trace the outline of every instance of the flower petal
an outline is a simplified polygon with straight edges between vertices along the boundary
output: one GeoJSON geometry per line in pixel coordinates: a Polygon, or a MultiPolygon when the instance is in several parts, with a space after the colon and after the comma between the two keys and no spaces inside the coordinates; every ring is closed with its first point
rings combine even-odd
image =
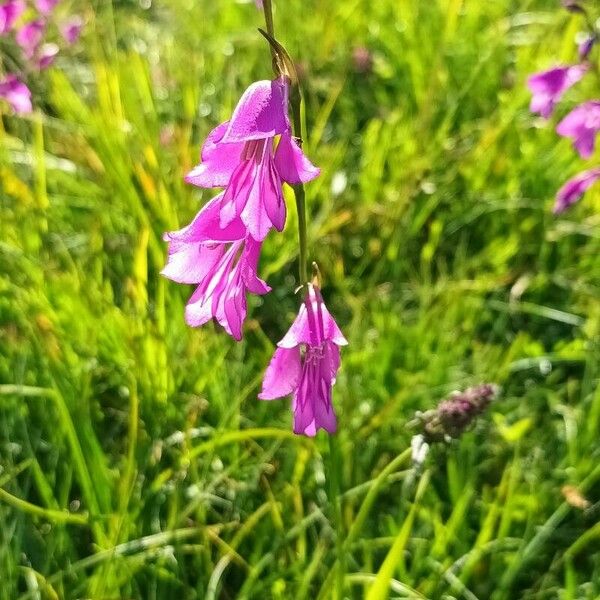
{"type": "Polygon", "coordinates": [[[201,163],[195,167],[184,178],[186,182],[196,186],[205,188],[218,187],[225,187],[229,184],[231,177],[241,160],[244,143],[223,143],[222,138],[229,125],[228,121],[221,124],[211,131],[206,139],[201,152],[201,163]]]}
{"type": "Polygon", "coordinates": [[[60,31],[63,38],[67,44],[71,45],[75,43],[80,37],[83,26],[83,21],[80,16],[74,15],[65,22],[60,26],[60,31]]]}
{"type": "Polygon", "coordinates": [[[9,0],[0,6],[0,36],[11,30],[14,24],[27,8],[23,0],[9,0]]]}
{"type": "Polygon", "coordinates": [[[214,269],[223,255],[224,249],[222,245],[213,245],[211,246],[200,243],[178,243],[169,248],[169,254],[167,263],[161,272],[162,275],[176,282],[186,284],[197,284],[203,281],[206,276],[214,269]]]}
{"type": "Polygon", "coordinates": [[[263,295],[271,291],[270,286],[264,281],[257,276],[257,268],[262,244],[249,237],[246,240],[243,258],[242,273],[242,277],[247,288],[250,292],[259,295],[263,295]]]}
{"type": "Polygon", "coordinates": [[[562,119],[556,128],[557,133],[564,137],[569,137],[573,139],[575,148],[583,158],[588,158],[593,154],[596,134],[600,129],[600,101],[590,101],[583,103],[576,107],[562,119]]]}
{"type": "Polygon", "coordinates": [[[531,75],[526,83],[533,95],[530,106],[532,112],[539,113],[542,117],[547,118],[552,114],[555,105],[569,88],[581,79],[589,67],[585,64],[578,64],[574,65],[556,67],[545,71],[531,75]]]}
{"type": "Polygon", "coordinates": [[[581,198],[585,191],[600,178],[600,166],[578,174],[574,177],[566,182],[557,193],[554,209],[555,214],[561,213],[581,198]]]}
{"type": "Polygon", "coordinates": [[[310,285],[309,290],[294,322],[282,340],[278,343],[278,347],[290,348],[302,343],[313,346],[319,346],[325,341],[331,341],[339,346],[348,345],[347,341],[331,315],[324,304],[320,290],[315,285],[310,285]]]}
{"type": "Polygon", "coordinates": [[[244,93],[234,111],[222,141],[227,143],[236,142],[244,142],[252,140],[269,138],[282,133],[289,129],[289,123],[287,115],[287,85],[280,80],[265,80],[253,83],[244,93]]]}
{"type": "Polygon", "coordinates": [[[22,26],[17,32],[15,38],[17,42],[22,49],[25,55],[28,59],[32,58],[43,36],[45,25],[41,19],[37,19],[22,26]]]}
{"type": "Polygon", "coordinates": [[[32,111],[31,93],[28,87],[15,76],[10,74],[0,81],[0,98],[4,98],[12,107],[15,112],[20,114],[29,113],[32,111]]]}
{"type": "Polygon", "coordinates": [[[198,327],[205,324],[213,318],[212,302],[206,298],[202,291],[201,286],[198,286],[192,295],[185,309],[185,320],[188,325],[192,327],[198,327]]]}
{"type": "Polygon", "coordinates": [[[299,348],[277,348],[266,371],[263,379],[262,390],[258,397],[262,400],[270,400],[283,397],[292,393],[298,386],[301,374],[301,365],[300,352],[299,348]]]}
{"type": "Polygon", "coordinates": [[[165,233],[163,237],[164,241],[186,243],[203,242],[207,243],[212,242],[223,242],[243,240],[246,236],[246,228],[240,219],[232,219],[225,228],[220,226],[220,213],[223,194],[220,194],[208,202],[197,214],[192,222],[185,227],[177,231],[165,233]]]}
{"type": "Polygon", "coordinates": [[[286,182],[291,185],[306,183],[317,177],[320,173],[320,169],[316,167],[311,163],[295,140],[286,131],[281,137],[275,153],[275,165],[280,176],[286,182]]]}

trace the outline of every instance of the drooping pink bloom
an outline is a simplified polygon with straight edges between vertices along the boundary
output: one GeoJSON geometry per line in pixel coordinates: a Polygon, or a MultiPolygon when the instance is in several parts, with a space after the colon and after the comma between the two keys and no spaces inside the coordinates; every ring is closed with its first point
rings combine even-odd
{"type": "Polygon", "coordinates": [[[4,35],[11,30],[15,22],[22,14],[25,10],[26,6],[24,0],[9,0],[0,6],[0,35],[4,35]]]}
{"type": "Polygon", "coordinates": [[[59,51],[59,47],[53,43],[48,43],[42,45],[39,50],[37,57],[37,65],[40,70],[48,68],[54,61],[59,51]]]}
{"type": "Polygon", "coordinates": [[[201,326],[213,318],[238,342],[242,337],[242,328],[247,312],[246,293],[267,294],[271,288],[257,276],[257,270],[261,244],[246,235],[246,229],[240,219],[232,220],[225,229],[219,227],[219,209],[222,198],[220,194],[209,202],[196,216],[192,223],[178,231],[165,234],[164,239],[169,242],[169,258],[161,274],[179,283],[198,284],[187,305],[185,313],[186,322],[193,327],[201,326]]]}
{"type": "Polygon", "coordinates": [[[263,0],[255,0],[255,3],[257,7],[259,10],[264,8],[263,5],[263,0]]]}
{"type": "Polygon", "coordinates": [[[596,134],[600,129],[600,101],[588,101],[574,108],[557,126],[556,130],[559,135],[572,138],[574,146],[582,158],[588,158],[593,154],[596,134]]]}
{"type": "Polygon", "coordinates": [[[588,68],[586,64],[578,64],[576,65],[557,67],[530,76],[528,80],[528,86],[533,95],[530,106],[530,110],[535,113],[539,113],[542,117],[547,118],[552,114],[555,105],[566,91],[583,77],[588,68]]]}
{"type": "Polygon", "coordinates": [[[271,400],[292,394],[292,408],[294,415],[293,432],[313,437],[320,428],[334,434],[337,428],[336,417],[332,403],[332,390],[340,364],[340,346],[347,345],[347,341],[325,306],[320,290],[316,285],[309,285],[308,291],[296,319],[288,332],[279,343],[265,374],[259,399],[271,400]]]}
{"type": "Polygon", "coordinates": [[[60,29],[63,39],[69,44],[73,44],[79,39],[83,25],[82,19],[78,16],[74,16],[69,18],[66,22],[61,25],[60,29]]]}
{"type": "Polygon", "coordinates": [[[285,224],[286,210],[282,188],[283,181],[291,185],[307,182],[318,176],[320,170],[312,165],[292,136],[287,110],[288,85],[284,78],[273,81],[260,81],[253,84],[247,89],[236,107],[230,120],[220,125],[209,134],[201,153],[202,162],[185,177],[187,182],[200,187],[226,187],[222,200],[220,215],[220,226],[225,227],[236,218],[241,218],[254,240],[262,241],[273,226],[281,232],[285,224]],[[274,149],[275,141],[279,135],[279,142],[274,149]]]}
{"type": "Polygon", "coordinates": [[[18,30],[15,37],[17,42],[22,49],[24,54],[27,59],[32,59],[42,39],[45,26],[43,21],[41,19],[37,19],[26,24],[18,30]]]}
{"type": "Polygon", "coordinates": [[[36,0],[35,4],[39,12],[44,15],[47,15],[51,13],[60,0],[36,0]]]}
{"type": "Polygon", "coordinates": [[[564,184],[557,193],[556,199],[553,211],[557,214],[562,212],[578,201],[588,188],[596,182],[600,177],[600,167],[596,167],[582,172],[573,177],[564,184]]]}
{"type": "Polygon", "coordinates": [[[31,93],[29,88],[14,75],[10,74],[0,81],[0,98],[4,98],[12,107],[16,113],[24,114],[32,112],[31,93]]]}

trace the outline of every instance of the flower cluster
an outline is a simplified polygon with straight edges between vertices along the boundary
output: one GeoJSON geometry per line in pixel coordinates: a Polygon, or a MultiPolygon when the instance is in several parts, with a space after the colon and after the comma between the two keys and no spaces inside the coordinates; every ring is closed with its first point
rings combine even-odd
{"type": "MultiPolygon", "coordinates": [[[[589,56],[598,40],[599,33],[589,18],[587,18],[588,30],[578,44],[579,64],[557,66],[528,77],[528,87],[532,94],[530,110],[547,120],[552,114],[555,107],[567,90],[577,83],[590,71],[589,56]]],[[[560,121],[556,128],[557,134],[572,139],[574,148],[582,158],[587,159],[591,157],[594,151],[596,134],[600,129],[600,100],[591,100],[578,105],[560,121]]],[[[594,167],[578,174],[564,184],[557,193],[554,208],[554,213],[561,213],[580,199],[584,193],[600,176],[600,167],[594,167]]],[[[562,4],[569,12],[582,14],[588,16],[585,7],[577,0],[563,0],[562,4]]]]}
{"type": "MultiPolygon", "coordinates": [[[[177,231],[166,233],[164,238],[169,244],[167,263],[161,274],[177,282],[197,285],[184,311],[186,322],[195,327],[214,319],[236,340],[240,341],[247,310],[247,293],[266,294],[271,288],[257,275],[261,245],[271,230],[283,231],[286,220],[286,207],[282,184],[299,185],[318,177],[320,171],[306,157],[292,131],[288,113],[289,80],[282,76],[274,80],[257,81],[248,88],[238,103],[229,121],[219,124],[208,136],[201,151],[201,162],[184,178],[189,184],[204,188],[224,188],[204,206],[189,225],[177,231]]],[[[320,427],[335,432],[335,417],[331,403],[331,390],[339,365],[339,346],[347,343],[326,309],[319,288],[306,283],[307,294],[297,319],[280,343],[266,374],[261,399],[270,399],[292,394],[295,417],[294,431],[313,436],[320,427]]]]}
{"type": "Polygon", "coordinates": [[[82,21],[77,15],[60,22],[53,13],[60,0],[37,0],[30,4],[23,0],[7,0],[4,4],[0,4],[0,38],[2,61],[0,72],[0,97],[9,103],[13,110],[18,113],[27,113],[32,111],[31,91],[25,81],[28,74],[34,74],[50,66],[59,52],[59,45],[48,40],[53,28],[58,30],[63,40],[69,45],[75,43],[81,33],[82,21]]]}
{"type": "Polygon", "coordinates": [[[462,391],[453,392],[448,398],[441,401],[435,409],[421,413],[417,413],[415,422],[421,430],[423,438],[426,442],[442,441],[457,438],[470,427],[477,417],[482,414],[489,405],[499,395],[499,388],[494,384],[481,384],[462,391]]]}

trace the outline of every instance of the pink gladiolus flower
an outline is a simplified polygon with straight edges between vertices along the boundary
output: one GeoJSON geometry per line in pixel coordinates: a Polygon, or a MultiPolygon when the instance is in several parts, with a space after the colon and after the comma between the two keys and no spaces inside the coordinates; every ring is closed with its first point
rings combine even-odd
{"type": "Polygon", "coordinates": [[[77,16],[73,16],[62,25],[60,29],[62,35],[65,41],[69,44],[73,44],[79,39],[83,25],[83,22],[81,18],[77,16]]]}
{"type": "Polygon", "coordinates": [[[555,204],[553,209],[555,214],[561,213],[573,204],[578,201],[588,188],[596,182],[600,177],[600,167],[596,167],[578,174],[564,184],[558,192],[556,198],[555,204]]]}
{"type": "Polygon", "coordinates": [[[4,35],[11,30],[15,22],[25,10],[26,6],[23,0],[10,0],[0,6],[0,35],[4,35]]]}
{"type": "Polygon", "coordinates": [[[245,226],[240,219],[233,219],[226,228],[219,228],[219,210],[222,194],[209,202],[197,215],[191,224],[178,231],[165,234],[164,239],[169,242],[169,259],[161,274],[177,282],[198,285],[186,307],[185,317],[188,324],[194,327],[201,326],[213,318],[238,342],[242,337],[242,328],[247,312],[246,291],[261,295],[270,292],[270,287],[256,275],[261,245],[246,234],[245,226]]]}
{"type": "Polygon", "coordinates": [[[542,117],[547,118],[552,114],[555,105],[566,91],[583,77],[588,68],[585,64],[579,65],[566,66],[553,68],[530,76],[528,80],[528,86],[533,95],[530,106],[530,110],[535,113],[539,113],[542,117]]]}
{"type": "Polygon", "coordinates": [[[263,5],[263,0],[255,0],[255,3],[257,7],[259,10],[264,8],[263,5]]]}
{"type": "Polygon", "coordinates": [[[325,306],[320,290],[317,286],[309,285],[308,292],[297,316],[289,331],[279,343],[265,374],[259,399],[271,400],[292,394],[292,408],[294,415],[294,433],[313,437],[321,428],[333,434],[337,427],[335,414],[332,403],[332,390],[340,364],[340,346],[347,345],[347,341],[325,306]]]}
{"type": "Polygon", "coordinates": [[[0,81],[0,98],[4,98],[12,107],[16,113],[24,114],[32,112],[31,93],[27,86],[14,75],[10,74],[0,81]]]}
{"type": "Polygon", "coordinates": [[[286,209],[282,189],[283,180],[291,185],[307,182],[318,176],[320,170],[312,165],[293,138],[287,112],[288,84],[282,79],[274,81],[260,81],[253,84],[247,89],[235,109],[230,121],[221,124],[210,133],[202,149],[202,162],[185,177],[187,182],[200,187],[226,187],[222,199],[220,215],[220,226],[225,227],[235,219],[240,218],[247,228],[249,233],[255,240],[262,241],[272,227],[282,231],[286,218],[286,209]],[[275,150],[274,145],[276,136],[280,136],[275,150]]]}
{"type": "Polygon", "coordinates": [[[26,57],[29,59],[33,58],[36,50],[42,38],[45,26],[42,20],[38,19],[30,22],[20,28],[16,35],[16,41],[22,49],[26,57]]]}
{"type": "Polygon", "coordinates": [[[35,4],[39,12],[44,15],[47,15],[51,13],[60,0],[36,0],[35,4]]]}
{"type": "Polygon", "coordinates": [[[582,158],[588,158],[593,154],[596,134],[600,129],[600,101],[588,101],[578,106],[569,113],[558,125],[556,130],[559,135],[572,138],[574,142],[574,146],[582,158]]]}

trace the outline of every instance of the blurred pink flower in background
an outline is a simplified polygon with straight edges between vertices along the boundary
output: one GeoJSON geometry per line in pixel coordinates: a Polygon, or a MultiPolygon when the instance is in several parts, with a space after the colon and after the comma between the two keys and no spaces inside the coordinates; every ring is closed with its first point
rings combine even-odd
{"type": "Polygon", "coordinates": [[[35,4],[39,12],[44,15],[47,15],[51,13],[60,0],[36,0],[35,4]]]}
{"type": "Polygon", "coordinates": [[[27,3],[23,0],[9,0],[0,5],[0,35],[8,37],[6,42],[14,48],[11,54],[10,70],[2,81],[2,92],[0,96],[9,102],[15,112],[26,113],[32,111],[30,90],[25,82],[29,76],[51,66],[60,52],[60,46],[54,41],[61,36],[67,44],[71,45],[79,38],[84,21],[77,15],[73,15],[64,20],[57,16],[58,9],[54,12],[61,0],[37,0],[27,3]],[[23,23],[20,18],[25,13],[32,16],[31,20],[23,23]]]}
{"type": "Polygon", "coordinates": [[[578,65],[556,67],[530,76],[527,83],[529,88],[533,95],[530,106],[530,110],[535,113],[539,113],[543,118],[549,118],[553,111],[555,105],[566,91],[583,77],[588,68],[586,65],[578,65]]]}
{"type": "Polygon", "coordinates": [[[69,44],[73,44],[79,39],[83,25],[83,20],[78,16],[71,16],[67,21],[62,24],[60,28],[61,34],[64,40],[69,44]]]}
{"type": "Polygon", "coordinates": [[[559,135],[572,138],[574,146],[582,158],[588,158],[593,154],[596,134],[600,129],[600,101],[588,101],[576,107],[565,117],[561,121],[557,126],[556,130],[559,135]]]}
{"type": "Polygon", "coordinates": [[[10,74],[0,81],[0,97],[6,100],[12,107],[15,112],[22,114],[32,112],[31,93],[29,88],[14,75],[10,74]]]}
{"type": "Polygon", "coordinates": [[[15,22],[25,10],[26,6],[23,0],[10,0],[0,6],[0,35],[4,35],[11,30],[15,22]]]}
{"type": "Polygon", "coordinates": [[[557,214],[562,212],[578,201],[588,188],[596,182],[600,177],[600,167],[596,167],[585,171],[578,174],[566,182],[557,193],[554,209],[554,213],[557,214]]]}
{"type": "Polygon", "coordinates": [[[43,37],[45,26],[44,22],[40,19],[36,19],[22,26],[17,32],[15,38],[20,47],[21,47],[26,58],[30,59],[34,57],[35,52],[43,37]]]}

